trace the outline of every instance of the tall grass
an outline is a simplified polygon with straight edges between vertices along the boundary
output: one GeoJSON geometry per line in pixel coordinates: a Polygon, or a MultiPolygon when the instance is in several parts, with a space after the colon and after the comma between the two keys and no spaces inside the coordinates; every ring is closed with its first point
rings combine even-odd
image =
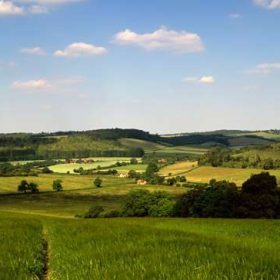
{"type": "Polygon", "coordinates": [[[43,265],[42,258],[42,224],[37,220],[25,218],[8,214],[0,214],[0,280],[24,280],[41,279],[43,265]]]}
{"type": "Polygon", "coordinates": [[[278,234],[280,227],[279,221],[198,220],[168,219],[126,219],[104,220],[100,219],[91,221],[54,221],[47,225],[51,249],[50,254],[50,271],[51,279],[163,279],[280,279],[279,273],[280,269],[280,238],[278,234]]]}

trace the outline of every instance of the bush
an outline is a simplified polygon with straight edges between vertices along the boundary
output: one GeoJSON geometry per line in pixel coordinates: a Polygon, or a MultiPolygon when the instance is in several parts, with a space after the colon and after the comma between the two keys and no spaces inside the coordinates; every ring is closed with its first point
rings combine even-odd
{"type": "Polygon", "coordinates": [[[95,207],[91,207],[88,212],[84,215],[84,218],[97,218],[102,214],[100,213],[104,212],[104,208],[101,206],[93,206],[95,207]]]}
{"type": "Polygon", "coordinates": [[[162,198],[156,203],[151,205],[148,212],[149,216],[154,217],[165,217],[172,216],[174,209],[174,203],[171,199],[167,198],[162,198]]]}
{"type": "Polygon", "coordinates": [[[143,217],[148,215],[149,206],[150,200],[150,192],[146,190],[138,189],[140,190],[134,190],[128,193],[127,197],[125,199],[122,207],[122,211],[121,211],[123,216],[132,217],[143,217]]]}
{"type": "Polygon", "coordinates": [[[26,180],[22,180],[20,184],[18,186],[18,192],[27,193],[27,191],[31,192],[32,193],[37,193],[39,192],[38,185],[37,183],[33,182],[28,183],[26,180]]]}
{"type": "Polygon", "coordinates": [[[173,206],[174,204],[169,194],[165,192],[160,192],[160,191],[152,193],[146,190],[138,189],[140,190],[135,190],[130,192],[127,196],[122,206],[122,215],[129,217],[143,217],[148,216],[159,217],[163,217],[170,216],[173,212],[173,206]]]}
{"type": "Polygon", "coordinates": [[[42,169],[42,173],[46,174],[50,174],[54,172],[47,167],[45,167],[42,169]]]}
{"type": "Polygon", "coordinates": [[[121,215],[119,211],[117,210],[110,210],[112,211],[104,212],[102,216],[105,218],[113,218],[120,217],[121,215]]]}
{"type": "Polygon", "coordinates": [[[98,188],[100,188],[102,185],[102,181],[103,183],[102,178],[101,180],[98,176],[94,181],[94,185],[98,188]]]}
{"type": "Polygon", "coordinates": [[[56,180],[54,180],[53,183],[53,190],[57,191],[58,192],[63,190],[62,181],[63,180],[58,179],[56,180]]]}
{"type": "Polygon", "coordinates": [[[222,181],[218,182],[212,179],[211,185],[205,188],[201,187],[194,189],[190,191],[186,194],[181,197],[177,202],[175,207],[175,211],[176,215],[182,216],[203,217],[233,217],[236,203],[238,196],[238,191],[236,186],[234,183],[230,183],[226,181],[222,181]]]}
{"type": "Polygon", "coordinates": [[[277,214],[280,201],[279,200],[279,193],[277,189],[277,185],[276,176],[271,176],[268,172],[254,175],[243,184],[236,212],[237,216],[243,218],[274,218],[279,214],[277,214]]]}

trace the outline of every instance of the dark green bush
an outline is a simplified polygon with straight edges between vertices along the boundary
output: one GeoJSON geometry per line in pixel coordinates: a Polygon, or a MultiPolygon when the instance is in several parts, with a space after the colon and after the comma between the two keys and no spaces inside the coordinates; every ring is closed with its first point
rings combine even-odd
{"type": "Polygon", "coordinates": [[[138,189],[140,190],[135,190],[130,192],[127,196],[122,206],[122,210],[121,212],[123,216],[130,217],[141,217],[150,216],[159,217],[168,216],[172,214],[173,210],[173,203],[172,199],[168,193],[164,192],[160,192],[160,191],[152,193],[146,190],[138,189]]]}
{"type": "Polygon", "coordinates": [[[101,213],[104,212],[104,208],[101,206],[93,206],[95,207],[91,207],[88,212],[84,215],[84,218],[96,218],[100,217],[101,213]]]}

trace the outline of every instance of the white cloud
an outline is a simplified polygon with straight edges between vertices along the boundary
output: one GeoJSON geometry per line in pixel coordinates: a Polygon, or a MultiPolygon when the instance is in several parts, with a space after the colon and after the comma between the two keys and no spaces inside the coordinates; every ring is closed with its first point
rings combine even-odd
{"type": "Polygon", "coordinates": [[[33,55],[39,55],[41,56],[46,54],[46,53],[42,48],[38,47],[35,47],[31,48],[24,48],[20,49],[20,52],[23,53],[33,55]]]}
{"type": "Polygon", "coordinates": [[[246,71],[247,73],[252,74],[270,74],[274,72],[275,71],[280,70],[280,63],[263,63],[258,65],[253,69],[246,71]]]}
{"type": "Polygon", "coordinates": [[[183,81],[186,83],[203,84],[214,84],[215,82],[215,78],[212,76],[203,76],[201,77],[186,77],[183,81]]]}
{"type": "Polygon", "coordinates": [[[165,27],[161,27],[161,28],[151,33],[139,34],[127,29],[118,33],[114,37],[114,43],[121,45],[132,45],[140,47],[150,51],[158,50],[162,50],[181,53],[188,53],[203,52],[204,48],[202,41],[199,35],[194,33],[190,33],[185,31],[179,31],[169,30],[165,27]]]}
{"type": "Polygon", "coordinates": [[[42,79],[37,79],[26,81],[15,81],[11,86],[13,89],[18,90],[25,91],[23,92],[29,91],[33,92],[42,91],[49,93],[66,93],[70,92],[75,91],[79,88],[76,88],[81,85],[85,80],[83,77],[64,77],[60,78],[42,79]]]}
{"type": "Polygon", "coordinates": [[[49,82],[48,80],[43,79],[38,79],[40,80],[21,81],[17,81],[12,84],[12,88],[19,90],[45,90],[51,88],[52,86],[49,82]]]}
{"type": "Polygon", "coordinates": [[[275,9],[280,8],[280,0],[253,0],[256,5],[257,3],[257,5],[267,9],[275,9]]]}
{"type": "Polygon", "coordinates": [[[100,56],[106,54],[107,52],[106,48],[102,47],[98,47],[93,45],[80,42],[79,42],[68,45],[64,50],[58,50],[54,52],[54,55],[58,57],[73,57],[92,56],[100,56]]]}
{"type": "Polygon", "coordinates": [[[0,16],[5,16],[20,15],[24,15],[25,13],[25,12],[24,8],[16,5],[11,1],[0,0],[0,16]]]}
{"type": "Polygon", "coordinates": [[[39,14],[45,14],[49,12],[49,6],[61,5],[66,4],[84,1],[82,0],[0,0],[0,16],[13,16],[18,15],[39,14]]]}

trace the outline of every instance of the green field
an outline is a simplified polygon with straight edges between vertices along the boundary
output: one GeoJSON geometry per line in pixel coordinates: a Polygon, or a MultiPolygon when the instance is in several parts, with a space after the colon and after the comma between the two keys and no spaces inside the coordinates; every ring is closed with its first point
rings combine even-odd
{"type": "Polygon", "coordinates": [[[198,163],[196,162],[187,161],[183,162],[179,162],[162,168],[159,173],[164,176],[167,176],[172,175],[170,176],[184,175],[189,172],[193,169],[196,168],[198,163]]]}
{"type": "Polygon", "coordinates": [[[140,147],[144,149],[144,150],[147,154],[151,153],[160,154],[179,154],[198,155],[202,155],[207,152],[207,149],[203,147],[187,146],[173,146],[165,144],[161,144],[148,141],[141,140],[135,139],[130,139],[124,138],[119,140],[119,142],[123,145],[127,147],[134,148],[140,147]]]}
{"type": "MultiPolygon", "coordinates": [[[[95,158],[87,158],[94,160],[94,163],[80,163],[82,164],[76,163],[71,163],[59,164],[48,167],[54,172],[57,173],[68,173],[68,172],[73,174],[75,169],[83,168],[84,170],[95,169],[99,166],[103,168],[108,167],[117,163],[118,162],[129,162],[131,158],[123,157],[106,157],[108,158],[102,157],[99,157],[95,158]]],[[[142,159],[137,159],[140,160],[142,159]]]]}
{"type": "Polygon", "coordinates": [[[132,164],[124,166],[113,168],[115,169],[119,171],[119,172],[126,173],[131,170],[134,170],[138,172],[144,172],[146,169],[148,165],[146,164],[132,164]]]}
{"type": "Polygon", "coordinates": [[[14,214],[2,212],[0,216],[1,238],[5,238],[5,242],[0,243],[1,280],[18,279],[82,280],[91,279],[212,279],[279,279],[280,259],[280,240],[279,235],[280,225],[279,221],[246,220],[198,219],[105,219],[89,220],[50,218],[45,218],[38,216],[19,214],[14,214]],[[48,267],[44,279],[42,275],[43,267],[48,267]]]}
{"type": "MultiPolygon", "coordinates": [[[[91,206],[101,206],[107,210],[119,210],[126,195],[129,191],[140,188],[152,191],[160,190],[168,192],[175,198],[189,190],[183,187],[150,185],[138,186],[133,180],[116,176],[101,176],[103,183],[101,188],[94,187],[93,181],[96,176],[86,176],[66,174],[46,174],[35,177],[0,177],[0,244],[0,279],[7,280],[14,279],[25,280],[46,279],[50,280],[125,279],[175,279],[214,280],[225,279],[279,279],[280,263],[280,222],[273,220],[202,219],[148,218],[83,219],[74,217],[85,214],[91,206]],[[38,182],[40,191],[38,194],[20,194],[16,192],[18,183],[23,179],[38,182]],[[53,192],[51,183],[56,179],[62,179],[64,188],[63,192],[53,192]]],[[[205,167],[197,167],[195,162],[181,162],[162,168],[160,174],[186,175],[188,181],[207,182],[212,178],[234,181],[240,184],[253,173],[259,173],[261,170],[205,167]]],[[[280,178],[280,170],[270,172],[280,178]]],[[[137,169],[145,165],[125,166],[137,169]]]]}
{"type": "MultiPolygon", "coordinates": [[[[129,191],[140,188],[132,179],[122,178],[111,176],[100,176],[103,181],[102,188],[96,188],[93,183],[95,177],[91,176],[48,174],[50,175],[41,175],[37,177],[2,177],[0,181],[0,201],[0,210],[7,210],[11,212],[20,212],[53,216],[73,217],[77,214],[83,214],[92,206],[100,205],[109,210],[118,209],[124,197],[129,191]],[[17,186],[22,179],[26,179],[29,181],[33,181],[39,184],[40,193],[32,195],[28,194],[26,195],[17,193],[17,186]],[[52,190],[52,182],[56,179],[62,179],[64,191],[57,193],[52,190]]],[[[176,196],[187,191],[185,187],[175,187],[163,186],[148,185],[140,187],[152,191],[161,190],[169,192],[171,195],[176,196]]]]}
{"type": "MultiPolygon", "coordinates": [[[[212,167],[207,167],[203,166],[196,169],[190,172],[186,172],[186,176],[188,181],[193,182],[198,182],[207,183],[212,179],[221,180],[225,180],[233,182],[240,186],[245,181],[252,175],[264,172],[264,170],[258,169],[244,169],[234,168],[212,167]]],[[[268,172],[272,175],[275,175],[277,178],[279,182],[280,180],[280,170],[271,170],[268,172]]]]}

